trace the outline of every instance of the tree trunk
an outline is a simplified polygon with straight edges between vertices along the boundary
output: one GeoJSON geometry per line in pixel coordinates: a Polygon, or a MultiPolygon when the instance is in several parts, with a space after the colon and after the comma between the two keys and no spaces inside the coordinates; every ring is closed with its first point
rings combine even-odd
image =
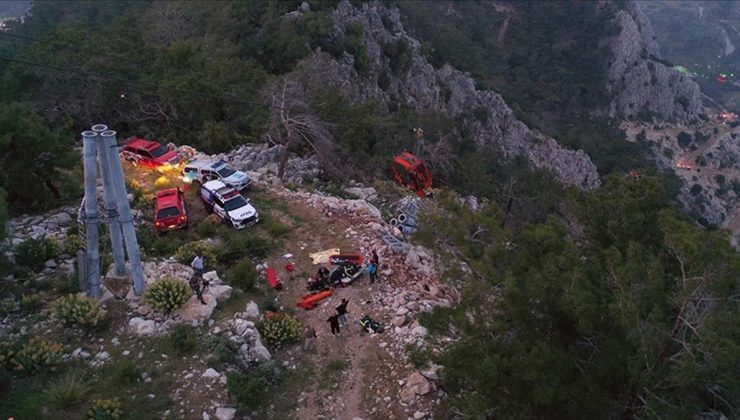
{"type": "Polygon", "coordinates": [[[279,179],[283,180],[284,178],[285,170],[287,166],[289,156],[289,152],[287,148],[288,147],[283,147],[279,159],[278,174],[277,174],[279,179]]]}
{"type": "Polygon", "coordinates": [[[45,186],[52,192],[54,198],[56,199],[60,199],[61,197],[61,193],[59,189],[53,182],[51,178],[45,177],[44,182],[45,186]]]}

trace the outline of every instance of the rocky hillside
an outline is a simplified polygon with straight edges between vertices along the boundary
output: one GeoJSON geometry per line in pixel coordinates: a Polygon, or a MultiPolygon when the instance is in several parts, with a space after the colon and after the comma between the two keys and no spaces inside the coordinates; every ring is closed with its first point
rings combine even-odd
{"type": "Polygon", "coordinates": [[[701,93],[697,84],[684,74],[669,68],[661,58],[655,35],[648,19],[635,1],[626,1],[623,9],[617,11],[615,18],[621,29],[618,35],[607,41],[614,55],[608,69],[608,88],[613,97],[608,111],[612,117],[623,118],[655,116],[665,120],[687,121],[698,117],[702,107],[701,93]]]}
{"type": "Polygon", "coordinates": [[[422,53],[420,43],[404,30],[398,9],[385,7],[379,0],[358,5],[345,0],[331,14],[333,37],[343,37],[354,28],[362,28],[361,44],[366,53],[367,66],[359,71],[355,56],[348,53],[337,59],[325,52],[315,51],[300,64],[296,76],[309,86],[329,86],[339,89],[354,101],[376,100],[388,109],[406,106],[418,111],[442,111],[460,123],[463,129],[471,132],[477,144],[496,146],[505,157],[524,156],[532,166],[552,171],[561,182],[589,189],[598,186],[600,181],[595,166],[584,152],[565,148],[552,138],[531,130],[515,116],[499,94],[493,91],[477,89],[472,77],[448,65],[436,69],[422,53]]]}

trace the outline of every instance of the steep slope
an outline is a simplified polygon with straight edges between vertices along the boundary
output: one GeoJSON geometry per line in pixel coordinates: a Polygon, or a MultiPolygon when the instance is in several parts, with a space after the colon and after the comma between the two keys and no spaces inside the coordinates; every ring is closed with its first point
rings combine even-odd
{"type": "Polygon", "coordinates": [[[635,1],[626,1],[622,9],[616,12],[615,19],[621,28],[620,33],[607,42],[613,53],[613,58],[608,68],[608,89],[613,97],[609,107],[609,115],[618,118],[644,117],[655,116],[661,119],[673,121],[688,121],[697,117],[702,108],[701,93],[698,86],[687,76],[666,66],[661,57],[652,27],[648,19],[635,1]]]}
{"type": "Polygon", "coordinates": [[[344,0],[330,15],[333,23],[332,36],[338,38],[361,27],[361,36],[355,54],[345,53],[338,59],[318,50],[300,64],[298,72],[306,84],[313,86],[329,86],[340,90],[354,101],[376,100],[388,109],[406,105],[417,111],[442,111],[459,122],[463,130],[469,131],[477,144],[497,146],[506,158],[523,156],[532,166],[552,171],[560,182],[588,189],[598,186],[600,181],[595,166],[584,152],[563,148],[556,140],[530,129],[516,118],[499,94],[493,91],[477,89],[474,80],[468,75],[448,65],[436,68],[422,55],[420,42],[408,35],[404,29],[397,8],[387,8],[377,0],[356,6],[344,0]]]}

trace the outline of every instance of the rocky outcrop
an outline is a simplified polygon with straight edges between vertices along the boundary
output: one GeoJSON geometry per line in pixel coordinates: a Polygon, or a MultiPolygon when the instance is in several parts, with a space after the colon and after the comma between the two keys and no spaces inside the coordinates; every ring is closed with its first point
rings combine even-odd
{"type": "Polygon", "coordinates": [[[360,75],[355,67],[355,56],[345,52],[339,59],[318,50],[300,64],[297,75],[306,85],[324,88],[328,86],[340,90],[351,100],[359,102],[372,99],[390,109],[399,105],[410,107],[417,111],[440,111],[460,122],[465,130],[470,132],[479,145],[497,146],[505,157],[523,156],[535,167],[550,170],[561,182],[589,189],[598,186],[600,181],[595,166],[584,152],[564,148],[553,139],[532,131],[514,116],[512,111],[498,94],[492,91],[478,90],[472,78],[448,65],[435,69],[422,54],[420,42],[405,33],[397,8],[388,9],[378,1],[367,2],[357,6],[345,0],[331,13],[334,37],[342,38],[348,27],[363,27],[362,44],[368,59],[367,69],[360,75]]]}
{"type": "Polygon", "coordinates": [[[262,343],[260,334],[254,322],[248,319],[250,317],[245,313],[237,312],[231,320],[226,323],[227,329],[225,333],[239,348],[239,354],[244,364],[248,366],[253,363],[262,363],[270,361],[272,357],[270,353],[262,343]]]}
{"type": "Polygon", "coordinates": [[[635,1],[626,1],[623,9],[616,11],[615,20],[621,29],[619,34],[609,40],[608,45],[614,54],[608,69],[608,90],[612,96],[609,112],[611,116],[619,118],[628,118],[636,116],[640,113],[656,116],[662,119],[674,121],[688,121],[697,117],[702,108],[701,93],[698,86],[687,76],[666,66],[662,60],[651,24],[635,1]]]}

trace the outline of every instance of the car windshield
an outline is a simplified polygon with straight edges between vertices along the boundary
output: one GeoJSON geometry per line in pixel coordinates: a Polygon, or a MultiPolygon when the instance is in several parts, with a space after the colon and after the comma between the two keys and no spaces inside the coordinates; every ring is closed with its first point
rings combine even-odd
{"type": "Polygon", "coordinates": [[[218,170],[217,171],[219,175],[223,178],[229,177],[230,176],[236,172],[234,169],[227,165],[225,165],[225,166],[218,170]]]}
{"type": "Polygon", "coordinates": [[[248,204],[247,200],[242,196],[237,196],[225,202],[224,207],[226,211],[232,211],[237,209],[243,207],[248,204]]]}
{"type": "Polygon", "coordinates": [[[158,145],[160,146],[153,150],[152,149],[151,153],[153,157],[159,157],[163,155],[169,151],[169,149],[162,145],[158,145]]]}
{"type": "Polygon", "coordinates": [[[168,207],[166,208],[160,209],[158,213],[157,214],[157,219],[163,219],[172,217],[176,217],[180,215],[180,213],[177,207],[168,207]]]}

